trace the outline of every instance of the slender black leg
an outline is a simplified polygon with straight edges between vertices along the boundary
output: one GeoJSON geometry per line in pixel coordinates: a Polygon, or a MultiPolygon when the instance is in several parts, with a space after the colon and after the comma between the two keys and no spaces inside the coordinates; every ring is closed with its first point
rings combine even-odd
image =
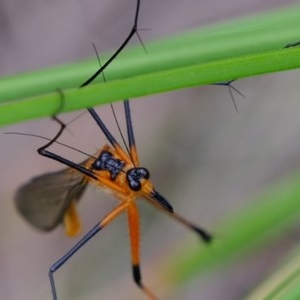
{"type": "Polygon", "coordinates": [[[111,57],[107,60],[103,66],[98,69],[92,76],[83,83],[82,83],[80,87],[84,87],[86,86],[96,79],[99,75],[120,53],[126,46],[134,35],[137,34],[138,26],[138,21],[140,6],[140,0],[137,0],[137,2],[135,14],[134,23],[130,32],[127,37],[121,45],[111,57]]]}
{"type": "Polygon", "coordinates": [[[227,82],[215,83],[211,85],[226,86],[227,86],[230,94],[230,96],[234,105],[234,107],[236,111],[237,113],[238,111],[238,109],[234,98],[233,93],[232,91],[236,92],[238,94],[242,97],[245,98],[245,97],[237,88],[232,85],[232,83],[236,80],[231,80],[227,82]]]}
{"type": "Polygon", "coordinates": [[[108,224],[113,220],[128,207],[129,203],[125,201],[121,203],[112,211],[98,223],[76,244],[64,255],[50,267],[49,272],[49,278],[51,287],[52,295],[53,300],[57,300],[57,295],[54,278],[54,273],[78,251],[83,246],[94,236],[104,227],[108,224]]]}
{"type": "Polygon", "coordinates": [[[129,100],[124,100],[124,106],[126,122],[127,129],[127,133],[129,145],[130,155],[132,161],[135,167],[139,166],[139,160],[136,146],[132,122],[130,110],[130,107],[129,100]]]}
{"type": "Polygon", "coordinates": [[[97,179],[97,178],[92,171],[87,169],[81,165],[75,163],[56,154],[47,150],[46,149],[56,142],[56,141],[61,135],[65,128],[65,124],[61,121],[55,116],[51,117],[57,122],[59,123],[61,127],[53,139],[52,139],[47,143],[43,146],[37,149],[37,152],[41,155],[59,162],[79,171],[80,172],[86,175],[95,179],[97,179]]]}
{"type": "Polygon", "coordinates": [[[291,43],[290,43],[285,46],[284,48],[286,48],[295,47],[300,45],[300,41],[295,42],[291,43]]]}

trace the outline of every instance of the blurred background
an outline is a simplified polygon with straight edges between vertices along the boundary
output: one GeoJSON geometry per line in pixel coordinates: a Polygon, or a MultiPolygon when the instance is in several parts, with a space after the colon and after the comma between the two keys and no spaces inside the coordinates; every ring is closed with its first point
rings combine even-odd
{"type": "MultiPolygon", "coordinates": [[[[227,87],[208,86],[147,97],[131,102],[136,139],[142,164],[150,169],[151,177],[157,188],[173,205],[176,211],[224,239],[231,233],[222,231],[220,223],[247,205],[259,192],[300,168],[299,70],[240,80],[233,83],[246,97],[234,96],[240,112],[236,112],[227,87]]],[[[131,26],[134,14],[135,0],[36,1],[0,0],[0,76],[47,67],[95,56],[91,44],[95,43],[100,52],[116,49],[124,39],[131,26]]],[[[2,299],[13,300],[51,299],[47,275],[49,266],[64,254],[76,241],[66,238],[62,228],[46,234],[35,231],[14,210],[13,195],[19,186],[34,176],[63,168],[59,164],[39,156],[35,150],[45,142],[34,138],[2,134],[9,131],[35,133],[52,138],[59,127],[48,118],[4,128],[0,131],[1,158],[0,221],[0,294],[2,299]]],[[[200,250],[205,246],[191,233],[140,200],[142,225],[142,269],[144,281],[162,299],[175,299],[230,300],[241,299],[266,277],[290,248],[298,242],[300,235],[299,224],[285,233],[281,238],[210,272],[200,275],[187,284],[167,287],[162,280],[162,266],[176,248],[183,248],[187,242],[200,250]]],[[[143,295],[132,282],[126,217],[122,215],[81,250],[55,275],[59,299],[145,299],[143,295]]],[[[152,29],[139,32],[147,48],[147,41],[221,21],[287,6],[299,2],[288,0],[205,0],[201,1],[191,0],[142,0],[139,27],[152,29]]],[[[86,113],[70,125],[61,140],[66,143],[92,154],[105,143],[104,137],[86,113]]],[[[89,188],[79,205],[85,232],[116,205],[116,200],[95,188],[89,188]]],[[[84,158],[77,153],[54,146],[52,150],[78,163],[84,158]]],[[[109,107],[97,109],[113,132],[117,132],[109,107]]],[[[66,123],[79,113],[63,114],[62,118],[66,123]]],[[[122,105],[116,105],[116,110],[122,125],[122,105]]],[[[139,42],[135,37],[131,44],[139,42]]]]}

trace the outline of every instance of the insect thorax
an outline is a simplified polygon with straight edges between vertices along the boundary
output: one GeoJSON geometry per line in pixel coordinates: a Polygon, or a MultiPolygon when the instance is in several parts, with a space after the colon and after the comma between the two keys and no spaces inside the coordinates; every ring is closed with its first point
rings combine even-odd
{"type": "Polygon", "coordinates": [[[110,175],[110,180],[115,181],[118,175],[122,172],[125,165],[125,162],[120,159],[115,157],[113,153],[109,150],[103,149],[100,153],[97,159],[93,162],[92,166],[92,170],[103,171],[108,171],[110,175]]]}
{"type": "Polygon", "coordinates": [[[128,163],[121,159],[113,148],[107,145],[105,145],[98,155],[98,158],[93,161],[91,165],[91,170],[99,172],[108,175],[111,181],[114,181],[126,183],[130,190],[135,191],[141,190],[142,186],[142,180],[148,180],[150,176],[148,170],[142,167],[137,167],[132,164],[134,163],[128,163]]]}

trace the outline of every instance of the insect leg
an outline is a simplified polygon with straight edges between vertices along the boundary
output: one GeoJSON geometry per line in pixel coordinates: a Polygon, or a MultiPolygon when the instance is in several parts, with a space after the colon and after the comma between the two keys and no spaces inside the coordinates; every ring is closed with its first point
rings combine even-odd
{"type": "Polygon", "coordinates": [[[291,43],[290,43],[285,46],[284,48],[286,48],[295,47],[300,45],[300,41],[295,42],[291,43]]]}
{"type": "Polygon", "coordinates": [[[157,300],[156,296],[142,283],[142,280],[140,268],[140,258],[139,247],[140,249],[139,240],[140,235],[139,224],[139,216],[138,209],[135,203],[131,202],[127,209],[129,228],[130,234],[131,248],[132,266],[133,274],[133,278],[135,282],[142,291],[146,294],[149,299],[153,300],[157,300]]]}
{"type": "Polygon", "coordinates": [[[238,111],[238,110],[236,102],[234,98],[233,93],[232,91],[236,92],[238,94],[242,97],[245,98],[245,97],[237,88],[232,85],[233,82],[237,80],[229,80],[231,81],[217,83],[213,83],[212,85],[223,86],[227,86],[230,94],[230,96],[234,105],[234,107],[237,113],[238,111]]]}
{"type": "Polygon", "coordinates": [[[86,86],[96,79],[103,70],[115,59],[126,46],[131,39],[134,35],[135,34],[137,34],[138,26],[138,21],[140,6],[140,0],[137,0],[134,22],[131,30],[127,37],[121,45],[111,57],[107,60],[103,66],[98,69],[92,76],[83,83],[82,83],[80,87],[84,87],[86,86]]]}
{"type": "Polygon", "coordinates": [[[176,213],[166,207],[165,207],[159,204],[164,200],[167,204],[168,203],[166,199],[156,191],[153,191],[150,196],[146,197],[147,200],[150,200],[150,203],[156,207],[157,207],[165,213],[196,233],[200,236],[203,241],[207,243],[210,243],[212,239],[212,236],[207,232],[203,229],[192,223],[176,213]]]}
{"type": "Polygon", "coordinates": [[[56,142],[59,137],[60,137],[64,130],[65,130],[66,126],[55,114],[53,117],[52,115],[52,119],[57,122],[60,126],[60,128],[56,135],[55,135],[53,139],[52,139],[47,143],[43,146],[39,148],[37,150],[39,154],[44,155],[39,152],[41,152],[52,145],[52,144],[56,142]]]}
{"type": "Polygon", "coordinates": [[[112,221],[121,213],[127,208],[130,203],[131,202],[125,201],[121,203],[112,211],[98,223],[76,244],[64,255],[50,267],[49,272],[49,278],[51,287],[52,295],[53,300],[57,300],[57,295],[54,278],[54,273],[66,262],[83,246],[94,236],[102,229],[112,221]]]}
{"type": "Polygon", "coordinates": [[[139,166],[139,160],[136,147],[133,129],[132,121],[131,117],[129,100],[124,100],[124,107],[126,120],[127,130],[128,139],[130,152],[130,156],[133,162],[134,166],[139,166]]]}
{"type": "Polygon", "coordinates": [[[86,175],[95,179],[97,179],[97,178],[92,171],[87,169],[81,165],[75,163],[56,154],[50,151],[46,150],[51,145],[56,142],[56,141],[60,136],[65,128],[65,124],[61,121],[55,116],[53,116],[53,119],[60,124],[61,128],[60,129],[53,139],[51,139],[48,143],[41,147],[37,149],[37,152],[41,155],[51,159],[55,160],[68,166],[79,171],[80,172],[86,175]]]}

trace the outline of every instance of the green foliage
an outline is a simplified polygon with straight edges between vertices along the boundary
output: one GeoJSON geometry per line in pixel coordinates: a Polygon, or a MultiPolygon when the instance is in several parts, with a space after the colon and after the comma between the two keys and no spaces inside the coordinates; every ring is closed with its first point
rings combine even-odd
{"type": "Polygon", "coordinates": [[[64,104],[61,112],[71,111],[127,98],[134,98],[179,89],[219,82],[223,82],[244,77],[292,69],[300,67],[300,47],[284,49],[285,44],[300,40],[299,31],[300,21],[299,17],[300,7],[296,6],[291,8],[270,13],[215,25],[202,29],[196,30],[157,42],[147,43],[147,55],[140,46],[126,50],[105,70],[107,82],[102,84],[100,76],[96,83],[82,89],[78,89],[79,85],[94,72],[97,67],[96,59],[13,76],[0,79],[0,125],[9,124],[35,118],[49,116],[56,112],[61,103],[61,97],[57,90],[62,88],[64,95],[64,104]]]}
{"type": "Polygon", "coordinates": [[[277,183],[251,202],[251,206],[244,207],[239,209],[229,216],[225,222],[219,226],[226,234],[226,238],[217,238],[215,242],[210,245],[202,247],[201,251],[194,247],[184,247],[188,250],[184,253],[180,250],[181,254],[174,254],[174,259],[166,269],[170,271],[175,282],[179,281],[182,282],[190,279],[197,274],[212,268],[225,262],[229,262],[235,256],[244,254],[254,248],[267,243],[269,240],[277,237],[299,219],[300,211],[300,174],[298,173],[281,182],[277,183]]]}

